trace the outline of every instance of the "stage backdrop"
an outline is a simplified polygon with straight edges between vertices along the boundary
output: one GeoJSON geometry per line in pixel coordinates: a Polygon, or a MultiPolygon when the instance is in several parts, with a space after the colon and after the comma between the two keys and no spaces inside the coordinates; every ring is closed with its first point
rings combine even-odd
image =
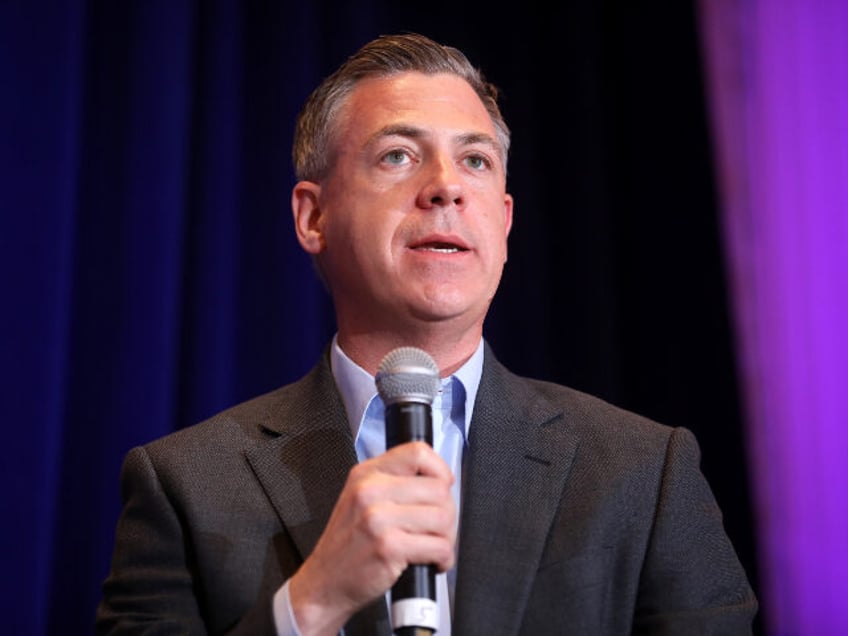
{"type": "Polygon", "coordinates": [[[842,0],[748,0],[702,0],[699,24],[703,36],[717,171],[722,197],[724,241],[729,267],[750,454],[749,458],[754,484],[762,569],[760,597],[766,610],[768,634],[789,635],[848,634],[848,463],[848,248],[848,4],[842,0]]]}
{"type": "Polygon", "coordinates": [[[692,2],[669,2],[662,8],[636,8],[635,3],[583,0],[495,9],[475,3],[436,0],[419,9],[388,2],[219,2],[8,2],[0,10],[0,259],[3,451],[3,614],[9,634],[88,634],[108,563],[119,508],[118,471],[126,450],[299,377],[312,365],[335,329],[328,300],[293,236],[288,198],[293,181],[289,152],[293,119],[309,90],[359,45],[383,32],[419,31],[460,47],[503,89],[503,108],[514,133],[508,184],[517,202],[509,262],[485,332],[501,359],[518,372],[573,385],[672,425],[689,426],[702,443],[703,466],[725,513],[726,526],[758,592],[761,572],[782,577],[774,545],[765,551],[770,567],[760,569],[748,471],[767,431],[751,433],[741,352],[745,346],[727,284],[736,269],[726,267],[709,105],[697,15],[692,2]]]}

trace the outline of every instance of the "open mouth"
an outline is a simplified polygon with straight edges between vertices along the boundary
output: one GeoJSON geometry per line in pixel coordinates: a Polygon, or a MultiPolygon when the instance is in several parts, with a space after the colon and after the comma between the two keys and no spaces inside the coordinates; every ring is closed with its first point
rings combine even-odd
{"type": "Polygon", "coordinates": [[[413,249],[417,251],[427,251],[437,253],[448,254],[468,251],[467,248],[455,244],[445,243],[428,243],[414,246],[413,249]]]}
{"type": "Polygon", "coordinates": [[[470,247],[457,237],[453,236],[444,236],[431,235],[410,243],[409,248],[415,251],[422,252],[429,252],[439,254],[453,254],[471,251],[470,247]]]}

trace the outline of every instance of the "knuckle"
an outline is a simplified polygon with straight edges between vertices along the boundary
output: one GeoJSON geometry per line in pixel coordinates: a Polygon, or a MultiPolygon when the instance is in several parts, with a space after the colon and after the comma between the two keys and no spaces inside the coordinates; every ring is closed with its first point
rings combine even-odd
{"type": "Polygon", "coordinates": [[[390,533],[379,533],[374,538],[373,549],[378,559],[385,563],[394,563],[397,559],[397,549],[390,533]]]}

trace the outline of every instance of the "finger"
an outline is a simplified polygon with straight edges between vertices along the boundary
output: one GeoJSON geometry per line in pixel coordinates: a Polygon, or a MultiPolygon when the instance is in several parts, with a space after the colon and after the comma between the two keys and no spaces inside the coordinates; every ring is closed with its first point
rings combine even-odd
{"type": "Polygon", "coordinates": [[[445,537],[453,543],[456,532],[456,509],[452,500],[447,500],[434,505],[428,504],[404,504],[386,503],[380,506],[375,506],[368,510],[366,522],[369,526],[372,534],[377,534],[384,528],[396,529],[411,534],[427,534],[445,537]]]}
{"type": "MultiPolygon", "coordinates": [[[[365,544],[386,545],[401,548],[419,539],[428,541],[434,539],[445,542],[452,548],[456,541],[455,508],[450,504],[438,506],[400,506],[389,504],[384,504],[367,509],[355,522],[355,537],[363,538],[365,544]]],[[[390,559],[399,559],[398,552],[392,550],[390,559]]],[[[402,553],[405,558],[409,556],[402,553]]]]}
{"type": "Polygon", "coordinates": [[[402,444],[387,450],[384,454],[362,463],[374,462],[373,466],[384,472],[400,475],[424,475],[446,479],[453,480],[453,475],[449,466],[433,448],[424,442],[416,441],[402,444]]]}
{"type": "Polygon", "coordinates": [[[404,505],[431,505],[435,506],[446,505],[455,506],[451,494],[452,476],[448,479],[423,475],[400,475],[373,470],[368,472],[354,475],[353,471],[349,478],[349,482],[343,491],[342,496],[350,499],[351,504],[357,509],[366,510],[373,506],[379,506],[383,504],[404,505]]]}
{"type": "Polygon", "coordinates": [[[412,564],[433,564],[440,571],[445,571],[453,567],[455,560],[455,543],[453,539],[442,535],[410,533],[397,528],[390,533],[385,534],[377,549],[386,560],[405,564],[401,570],[412,564]]]}

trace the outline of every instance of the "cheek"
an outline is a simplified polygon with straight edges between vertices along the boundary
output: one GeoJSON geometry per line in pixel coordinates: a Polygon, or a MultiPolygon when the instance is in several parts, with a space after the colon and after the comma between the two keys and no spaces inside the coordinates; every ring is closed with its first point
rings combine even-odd
{"type": "Polygon", "coordinates": [[[487,240],[490,247],[490,253],[493,260],[502,263],[506,261],[507,251],[507,246],[508,228],[502,220],[498,219],[493,221],[489,227],[487,233],[487,240]]]}
{"type": "Polygon", "coordinates": [[[390,227],[363,213],[355,219],[349,219],[344,223],[339,223],[327,232],[328,250],[332,257],[341,276],[367,276],[371,273],[385,271],[390,265],[393,243],[393,234],[390,227]]]}

